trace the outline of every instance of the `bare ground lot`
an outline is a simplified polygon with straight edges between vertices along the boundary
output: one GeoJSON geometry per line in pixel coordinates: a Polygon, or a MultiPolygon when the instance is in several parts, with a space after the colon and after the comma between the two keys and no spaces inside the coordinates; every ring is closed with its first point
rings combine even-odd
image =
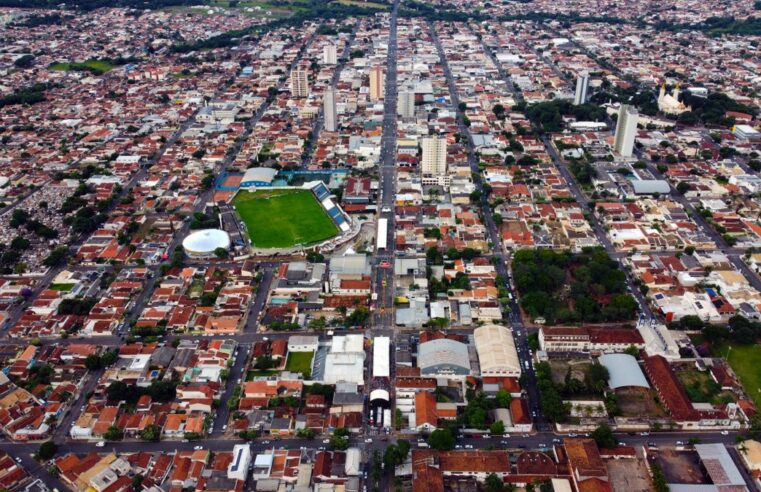
{"type": "Polygon", "coordinates": [[[634,460],[630,459],[622,459],[620,460],[608,460],[606,464],[610,480],[612,490],[616,491],[635,492],[649,492],[651,489],[650,481],[648,472],[644,462],[638,459],[634,460]]]}
{"type": "Polygon", "coordinates": [[[552,378],[555,383],[560,384],[564,384],[565,378],[570,367],[571,373],[571,378],[576,379],[580,381],[584,381],[585,375],[592,363],[590,360],[573,360],[551,359],[550,363],[552,370],[552,378]]]}
{"type": "Polygon", "coordinates": [[[667,483],[692,484],[706,484],[710,482],[702,471],[698,454],[694,451],[678,451],[671,449],[662,449],[655,457],[656,462],[659,463],[664,472],[667,483]]]}
{"type": "Polygon", "coordinates": [[[642,417],[664,417],[666,414],[662,407],[656,402],[652,390],[647,390],[643,388],[622,388],[615,391],[618,398],[617,404],[621,412],[621,416],[633,418],[642,417]]]}

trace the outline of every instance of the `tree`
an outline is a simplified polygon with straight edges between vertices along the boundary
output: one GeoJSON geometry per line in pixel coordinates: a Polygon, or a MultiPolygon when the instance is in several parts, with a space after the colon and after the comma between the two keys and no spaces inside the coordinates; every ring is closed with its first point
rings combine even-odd
{"type": "Polygon", "coordinates": [[[490,432],[493,434],[502,434],[505,432],[505,428],[504,423],[500,420],[496,420],[498,421],[493,422],[490,427],[490,432]]]}
{"type": "Polygon", "coordinates": [[[313,429],[309,428],[305,428],[303,429],[299,429],[297,432],[297,437],[308,439],[313,439],[316,435],[316,431],[313,429]]]}
{"type": "Polygon", "coordinates": [[[428,439],[428,443],[431,448],[442,451],[453,449],[455,440],[450,429],[446,428],[442,429],[437,429],[432,432],[428,439]]]}
{"type": "Polygon", "coordinates": [[[214,253],[216,257],[222,259],[227,258],[228,254],[228,250],[222,247],[218,247],[214,249],[214,253]]]}
{"type": "Polygon", "coordinates": [[[44,441],[40,446],[37,453],[37,456],[40,460],[45,461],[52,459],[55,455],[58,448],[56,444],[52,441],[44,441]]]}
{"type": "Polygon", "coordinates": [[[689,183],[688,183],[684,181],[680,181],[677,185],[676,187],[677,191],[681,194],[685,194],[688,190],[689,191],[690,187],[689,183]]]}
{"type": "Polygon", "coordinates": [[[104,435],[104,439],[108,441],[118,441],[123,439],[124,435],[123,431],[117,427],[112,425],[108,429],[104,435]]]}
{"type": "Polygon", "coordinates": [[[498,476],[493,472],[486,477],[485,484],[487,492],[501,492],[505,490],[504,481],[498,476]]]}
{"type": "Polygon", "coordinates": [[[347,450],[349,442],[347,437],[334,434],[329,441],[329,445],[330,449],[335,450],[347,450]]]}
{"type": "Polygon", "coordinates": [[[595,429],[591,434],[591,436],[595,441],[599,447],[606,448],[614,448],[617,446],[618,442],[613,433],[611,428],[609,427],[607,423],[603,423],[595,429]]]}
{"type": "Polygon", "coordinates": [[[140,438],[145,441],[158,442],[160,439],[161,430],[155,425],[152,424],[145,427],[140,433],[140,438]]]}
{"type": "Polygon", "coordinates": [[[512,399],[511,395],[508,391],[504,390],[498,390],[495,396],[495,400],[498,408],[508,408],[512,399]]]}

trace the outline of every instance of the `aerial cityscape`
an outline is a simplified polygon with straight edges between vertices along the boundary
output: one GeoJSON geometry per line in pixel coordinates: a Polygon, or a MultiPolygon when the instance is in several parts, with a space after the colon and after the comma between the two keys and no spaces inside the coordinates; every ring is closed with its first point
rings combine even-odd
{"type": "Polygon", "coordinates": [[[761,484],[761,0],[594,0],[0,0],[0,492],[356,492],[381,491],[444,492],[758,492],[761,484]]]}

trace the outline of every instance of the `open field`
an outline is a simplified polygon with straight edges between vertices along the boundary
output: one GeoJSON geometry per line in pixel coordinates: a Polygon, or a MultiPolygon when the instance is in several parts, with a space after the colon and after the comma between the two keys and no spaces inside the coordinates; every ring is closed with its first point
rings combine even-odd
{"type": "Polygon", "coordinates": [[[108,61],[91,59],[80,63],[61,62],[52,64],[48,67],[52,70],[63,71],[88,71],[98,75],[105,73],[115,67],[108,61]]]}
{"type": "Polygon", "coordinates": [[[740,380],[748,396],[753,400],[757,407],[761,408],[761,371],[758,370],[761,365],[761,345],[735,345],[737,344],[726,345],[726,344],[714,349],[714,356],[725,356],[730,366],[740,380]]]}
{"type": "Polygon", "coordinates": [[[253,246],[259,248],[280,248],[313,244],[330,238],[338,234],[338,229],[311,192],[307,190],[264,190],[255,192],[241,191],[234,200],[234,206],[245,224],[253,246]]]}
{"type": "Polygon", "coordinates": [[[344,5],[358,7],[371,8],[375,9],[388,10],[389,6],[385,4],[372,2],[366,2],[354,0],[337,0],[337,3],[344,5]]]}
{"type": "Polygon", "coordinates": [[[311,377],[311,366],[314,353],[312,352],[289,352],[287,358],[285,369],[288,371],[299,372],[303,374],[305,378],[311,377]]]}

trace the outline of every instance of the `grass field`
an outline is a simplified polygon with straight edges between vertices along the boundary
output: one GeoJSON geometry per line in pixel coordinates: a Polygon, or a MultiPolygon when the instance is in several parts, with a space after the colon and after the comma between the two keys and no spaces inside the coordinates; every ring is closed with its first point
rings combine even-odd
{"type": "Polygon", "coordinates": [[[268,377],[278,373],[280,371],[274,370],[250,370],[246,372],[246,377],[245,381],[252,381],[256,377],[268,377]]]}
{"type": "Polygon", "coordinates": [[[305,378],[309,378],[311,375],[311,366],[314,353],[312,352],[289,352],[285,367],[286,371],[299,372],[303,374],[305,378]]]}
{"type": "Polygon", "coordinates": [[[49,289],[62,292],[69,292],[73,288],[75,284],[73,283],[55,283],[50,285],[49,289]]]}
{"type": "Polygon", "coordinates": [[[234,201],[234,206],[247,228],[252,244],[259,248],[278,248],[313,244],[330,238],[336,235],[339,230],[309,190],[261,190],[256,192],[240,191],[234,201]]]}
{"type": "Polygon", "coordinates": [[[761,408],[761,369],[761,345],[729,345],[725,344],[718,347],[713,350],[714,355],[718,357],[726,357],[730,366],[737,375],[745,390],[748,395],[755,403],[758,408],[761,408]]]}
{"type": "Polygon", "coordinates": [[[88,71],[94,74],[99,75],[107,72],[114,67],[112,64],[106,61],[93,59],[78,63],[74,63],[64,62],[54,63],[49,66],[50,70],[65,71],[88,71]]]}

